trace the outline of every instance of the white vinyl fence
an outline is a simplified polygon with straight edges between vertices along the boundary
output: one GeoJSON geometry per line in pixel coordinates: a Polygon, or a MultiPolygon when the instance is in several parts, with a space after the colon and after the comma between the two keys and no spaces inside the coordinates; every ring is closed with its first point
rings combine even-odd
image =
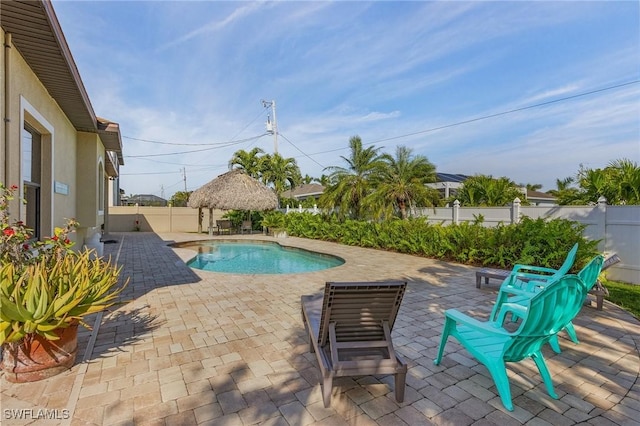
{"type": "MultiPolygon", "coordinates": [[[[597,206],[520,206],[520,200],[516,199],[511,207],[460,207],[458,202],[451,207],[426,208],[414,210],[412,214],[419,217],[425,217],[428,222],[447,224],[474,221],[482,217],[484,226],[496,226],[501,223],[508,224],[518,222],[523,215],[534,219],[541,218],[561,218],[575,221],[585,224],[585,237],[594,240],[599,240],[599,250],[608,253],[617,253],[622,261],[607,269],[607,277],[613,280],[636,284],[640,284],[640,206],[609,206],[603,198],[597,206]]],[[[158,207],[118,206],[109,208],[107,230],[111,232],[125,232],[137,230],[163,233],[172,232],[188,232],[196,233],[198,229],[198,210],[186,207],[158,207]]],[[[282,210],[287,213],[305,212],[319,213],[319,209],[288,208],[282,210]]],[[[209,212],[204,208],[202,222],[205,233],[209,222],[209,212]]],[[[213,222],[222,218],[225,211],[213,209],[212,216],[213,222]]]]}
{"type": "Polygon", "coordinates": [[[599,241],[598,249],[602,252],[611,253],[617,253],[621,261],[607,270],[607,277],[613,280],[636,284],[640,284],[640,206],[615,206],[607,205],[605,199],[601,198],[596,206],[521,206],[519,199],[515,199],[512,206],[502,207],[460,207],[456,201],[452,207],[423,208],[413,212],[415,216],[425,217],[429,223],[439,223],[446,224],[466,222],[472,222],[481,218],[484,226],[494,227],[501,223],[506,224],[516,223],[524,216],[534,219],[543,218],[555,219],[559,218],[575,221],[586,225],[584,233],[586,238],[599,241]]]}

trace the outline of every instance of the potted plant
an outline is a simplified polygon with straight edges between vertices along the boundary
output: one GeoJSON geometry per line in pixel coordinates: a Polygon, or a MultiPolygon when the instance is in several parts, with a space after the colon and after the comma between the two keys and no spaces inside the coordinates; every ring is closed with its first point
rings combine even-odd
{"type": "Polygon", "coordinates": [[[266,228],[269,235],[272,235],[277,238],[286,238],[287,234],[285,226],[285,217],[283,213],[278,211],[269,211],[264,214],[263,218],[261,223],[264,228],[266,228]]]}
{"type": "Polygon", "coordinates": [[[30,240],[31,232],[21,221],[11,223],[7,206],[17,187],[7,188],[0,184],[0,261],[0,344],[2,348],[2,368],[8,381],[27,382],[43,379],[59,373],[69,368],[74,364],[77,351],[77,328],[79,324],[90,328],[83,320],[84,316],[104,310],[117,303],[119,295],[128,282],[119,285],[120,269],[93,255],[92,251],[74,252],[68,236],[78,224],[75,220],[69,220],[63,228],[56,228],[53,236],[41,242],[30,240]]]}

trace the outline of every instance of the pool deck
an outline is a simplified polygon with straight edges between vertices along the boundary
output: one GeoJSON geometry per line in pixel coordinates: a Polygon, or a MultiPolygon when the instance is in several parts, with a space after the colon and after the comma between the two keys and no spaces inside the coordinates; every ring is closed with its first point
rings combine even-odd
{"type": "MultiPolygon", "coordinates": [[[[36,383],[12,384],[1,378],[1,425],[26,424],[97,425],[252,425],[515,425],[640,425],[640,321],[606,300],[602,312],[586,305],[574,322],[581,344],[575,345],[563,335],[561,355],[544,348],[559,400],[550,399],[532,360],[508,365],[515,410],[511,413],[503,407],[487,370],[453,340],[448,341],[441,366],[433,366],[446,309],[454,308],[486,320],[496,295],[498,281],[475,288],[475,268],[412,256],[295,238],[280,239],[280,243],[340,256],[347,261],[344,265],[324,271],[283,275],[235,275],[192,270],[183,263],[195,254],[189,249],[172,249],[167,243],[210,238],[191,234],[122,233],[110,236],[118,242],[105,245],[105,252],[123,266],[122,276],[131,278],[125,296],[130,301],[112,312],[94,316],[94,332],[84,331],[79,336],[80,350],[76,364],[69,372],[36,383]],[[409,365],[404,403],[395,402],[392,376],[345,378],[335,380],[331,408],[323,408],[318,371],[300,315],[300,295],[321,292],[326,281],[374,281],[387,279],[408,280],[408,287],[392,334],[396,349],[409,365]],[[58,417],[53,420],[33,419],[39,415],[58,417]]],[[[274,240],[261,235],[232,237],[274,240]]]]}

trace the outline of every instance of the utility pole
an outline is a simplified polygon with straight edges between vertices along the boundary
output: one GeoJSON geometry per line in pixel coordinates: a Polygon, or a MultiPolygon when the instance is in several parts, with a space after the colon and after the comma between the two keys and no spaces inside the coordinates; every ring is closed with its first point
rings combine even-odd
{"type": "Polygon", "coordinates": [[[266,124],[267,129],[267,133],[274,135],[274,153],[278,153],[278,143],[277,138],[278,132],[277,128],[276,111],[276,105],[275,100],[269,101],[262,100],[263,107],[268,108],[266,107],[271,107],[272,111],[273,119],[273,124],[269,119],[269,115],[266,124]]]}
{"type": "Polygon", "coordinates": [[[187,190],[186,173],[186,168],[182,168],[183,177],[184,185],[184,191],[186,194],[187,190]]]}

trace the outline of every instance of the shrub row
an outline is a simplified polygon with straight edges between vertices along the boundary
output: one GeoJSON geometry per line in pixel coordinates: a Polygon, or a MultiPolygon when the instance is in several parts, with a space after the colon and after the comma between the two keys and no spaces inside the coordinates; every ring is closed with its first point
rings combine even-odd
{"type": "Polygon", "coordinates": [[[429,224],[423,219],[394,220],[382,222],[369,222],[352,220],[340,221],[336,217],[306,213],[291,213],[283,215],[285,230],[292,236],[336,242],[344,244],[386,250],[472,265],[510,269],[516,264],[536,265],[557,269],[563,262],[568,252],[575,243],[580,243],[574,269],[574,273],[597,254],[597,241],[586,240],[583,235],[585,225],[564,219],[533,219],[525,217],[517,224],[500,225],[496,227],[484,227],[481,222],[452,225],[429,224]]]}

